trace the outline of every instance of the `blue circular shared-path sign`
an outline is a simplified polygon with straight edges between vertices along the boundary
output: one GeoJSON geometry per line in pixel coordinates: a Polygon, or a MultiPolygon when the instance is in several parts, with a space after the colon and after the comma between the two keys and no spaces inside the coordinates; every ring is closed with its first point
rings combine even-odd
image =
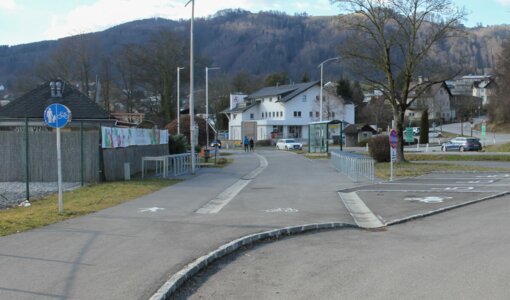
{"type": "Polygon", "coordinates": [[[60,128],[64,127],[67,123],[71,121],[71,112],[69,108],[61,104],[55,103],[50,105],[45,109],[44,114],[44,120],[47,125],[54,128],[60,128]]]}

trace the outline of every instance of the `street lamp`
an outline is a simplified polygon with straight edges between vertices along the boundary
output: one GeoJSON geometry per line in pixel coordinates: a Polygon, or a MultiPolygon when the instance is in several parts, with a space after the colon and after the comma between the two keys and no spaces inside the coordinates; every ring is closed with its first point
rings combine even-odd
{"type": "Polygon", "coordinates": [[[320,120],[322,123],[323,105],[323,65],[330,61],[337,60],[341,57],[333,57],[335,58],[331,58],[327,59],[319,64],[318,67],[319,68],[320,68],[321,77],[320,82],[320,120]]]}
{"type": "Polygon", "coordinates": [[[184,67],[177,67],[177,134],[180,135],[180,70],[184,69],[184,67]]]}
{"type": "Polygon", "coordinates": [[[190,125],[190,133],[191,155],[191,173],[195,175],[195,151],[194,138],[195,134],[194,113],[194,67],[193,44],[193,34],[194,12],[194,0],[191,0],[186,3],[185,7],[191,3],[192,13],[190,23],[190,98],[189,103],[190,125]]]}
{"type": "Polygon", "coordinates": [[[205,72],[206,78],[205,76],[206,94],[206,102],[205,106],[206,114],[206,149],[208,149],[209,141],[208,129],[209,127],[209,121],[208,102],[208,71],[210,70],[221,69],[218,67],[212,67],[214,68],[205,67],[205,72]]]}

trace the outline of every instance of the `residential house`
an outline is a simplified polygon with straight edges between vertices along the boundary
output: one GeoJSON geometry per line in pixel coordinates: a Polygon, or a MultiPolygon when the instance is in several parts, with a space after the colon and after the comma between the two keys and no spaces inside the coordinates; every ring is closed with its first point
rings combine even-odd
{"type": "Polygon", "coordinates": [[[344,128],[345,140],[345,147],[354,147],[358,146],[361,142],[369,140],[370,138],[378,133],[377,129],[373,126],[366,124],[350,124],[344,128]]]}
{"type": "MultiPolygon", "coordinates": [[[[308,123],[320,121],[320,81],[269,87],[263,88],[249,95],[236,94],[231,96],[231,103],[230,108],[224,111],[229,120],[229,140],[240,140],[245,136],[258,140],[264,140],[280,138],[294,138],[304,141],[308,140],[308,123]]],[[[323,89],[322,114],[322,120],[339,120],[350,123],[354,123],[354,105],[337,96],[328,89],[323,89]]]]}
{"type": "Polygon", "coordinates": [[[8,130],[21,127],[27,122],[29,126],[38,130],[52,130],[44,122],[43,114],[47,106],[54,103],[59,103],[68,107],[72,114],[72,120],[66,128],[79,128],[81,125],[85,128],[96,128],[102,125],[112,127],[118,122],[112,117],[102,108],[70,84],[62,81],[55,81],[53,82],[46,82],[0,108],[0,129],[8,130]]]}
{"type": "Polygon", "coordinates": [[[486,77],[482,80],[473,82],[472,89],[472,96],[481,98],[482,100],[482,104],[483,106],[487,105],[490,101],[490,98],[496,95],[498,91],[498,87],[494,79],[490,77],[486,77]]]}
{"type": "MultiPolygon", "coordinates": [[[[451,101],[452,95],[450,90],[445,82],[439,82],[441,83],[436,83],[428,87],[411,105],[405,114],[408,119],[412,121],[419,121],[422,116],[422,112],[428,108],[429,120],[436,121],[442,123],[449,121],[452,117],[451,101]]],[[[415,94],[416,90],[411,95],[412,98],[415,94]]]]}

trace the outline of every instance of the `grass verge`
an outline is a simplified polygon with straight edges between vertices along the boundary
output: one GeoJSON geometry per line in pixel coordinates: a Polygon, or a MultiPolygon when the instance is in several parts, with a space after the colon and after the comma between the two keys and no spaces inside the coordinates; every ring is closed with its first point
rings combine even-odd
{"type": "Polygon", "coordinates": [[[123,182],[113,182],[89,185],[63,194],[64,210],[63,214],[58,212],[58,195],[48,195],[32,202],[30,207],[18,207],[2,210],[0,210],[0,236],[3,236],[44,226],[91,213],[123,203],[156,191],[179,182],[178,180],[151,179],[144,180],[135,180],[123,182]]]}
{"type": "Polygon", "coordinates": [[[406,153],[405,156],[407,160],[414,161],[510,161],[510,155],[499,155],[495,154],[493,155],[489,154],[473,155],[451,154],[420,154],[406,153]]]}
{"type": "MultiPolygon", "coordinates": [[[[445,164],[438,163],[436,164],[424,164],[408,162],[404,163],[393,164],[393,178],[404,177],[410,177],[424,175],[433,172],[450,171],[448,172],[457,171],[481,171],[508,170],[506,169],[489,168],[473,166],[468,166],[445,164]]],[[[390,179],[390,163],[375,163],[375,176],[382,179],[390,179]]]]}
{"type": "MultiPolygon", "coordinates": [[[[424,164],[408,162],[406,163],[394,163],[394,178],[403,177],[410,177],[423,175],[429,173],[436,171],[482,171],[501,170],[496,168],[490,168],[474,166],[467,166],[447,164],[436,163],[430,164],[424,164]]],[[[376,163],[375,168],[375,174],[378,178],[385,179],[390,179],[390,163],[376,163]]]]}
{"type": "Polygon", "coordinates": [[[487,152],[510,152],[510,143],[507,143],[503,144],[489,145],[483,148],[487,152]]]}

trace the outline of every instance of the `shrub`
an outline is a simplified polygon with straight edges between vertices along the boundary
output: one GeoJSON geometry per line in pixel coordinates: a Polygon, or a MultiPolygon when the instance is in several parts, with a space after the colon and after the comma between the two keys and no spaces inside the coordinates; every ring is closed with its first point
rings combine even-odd
{"type": "Polygon", "coordinates": [[[386,135],[378,135],[371,138],[368,143],[369,147],[369,152],[371,157],[378,162],[389,162],[390,160],[390,150],[389,137],[386,135]]]}
{"type": "Polygon", "coordinates": [[[176,154],[185,153],[187,150],[188,146],[186,138],[184,135],[173,135],[169,136],[169,153],[172,154],[176,154]]]}
{"type": "Polygon", "coordinates": [[[195,145],[195,153],[200,153],[202,151],[202,147],[198,145],[195,145]]]}
{"type": "Polygon", "coordinates": [[[271,140],[269,139],[265,140],[259,140],[255,142],[256,146],[271,146],[271,140]]]}
{"type": "Polygon", "coordinates": [[[218,164],[222,165],[227,163],[228,162],[226,158],[221,157],[217,159],[216,164],[218,164]]]}

